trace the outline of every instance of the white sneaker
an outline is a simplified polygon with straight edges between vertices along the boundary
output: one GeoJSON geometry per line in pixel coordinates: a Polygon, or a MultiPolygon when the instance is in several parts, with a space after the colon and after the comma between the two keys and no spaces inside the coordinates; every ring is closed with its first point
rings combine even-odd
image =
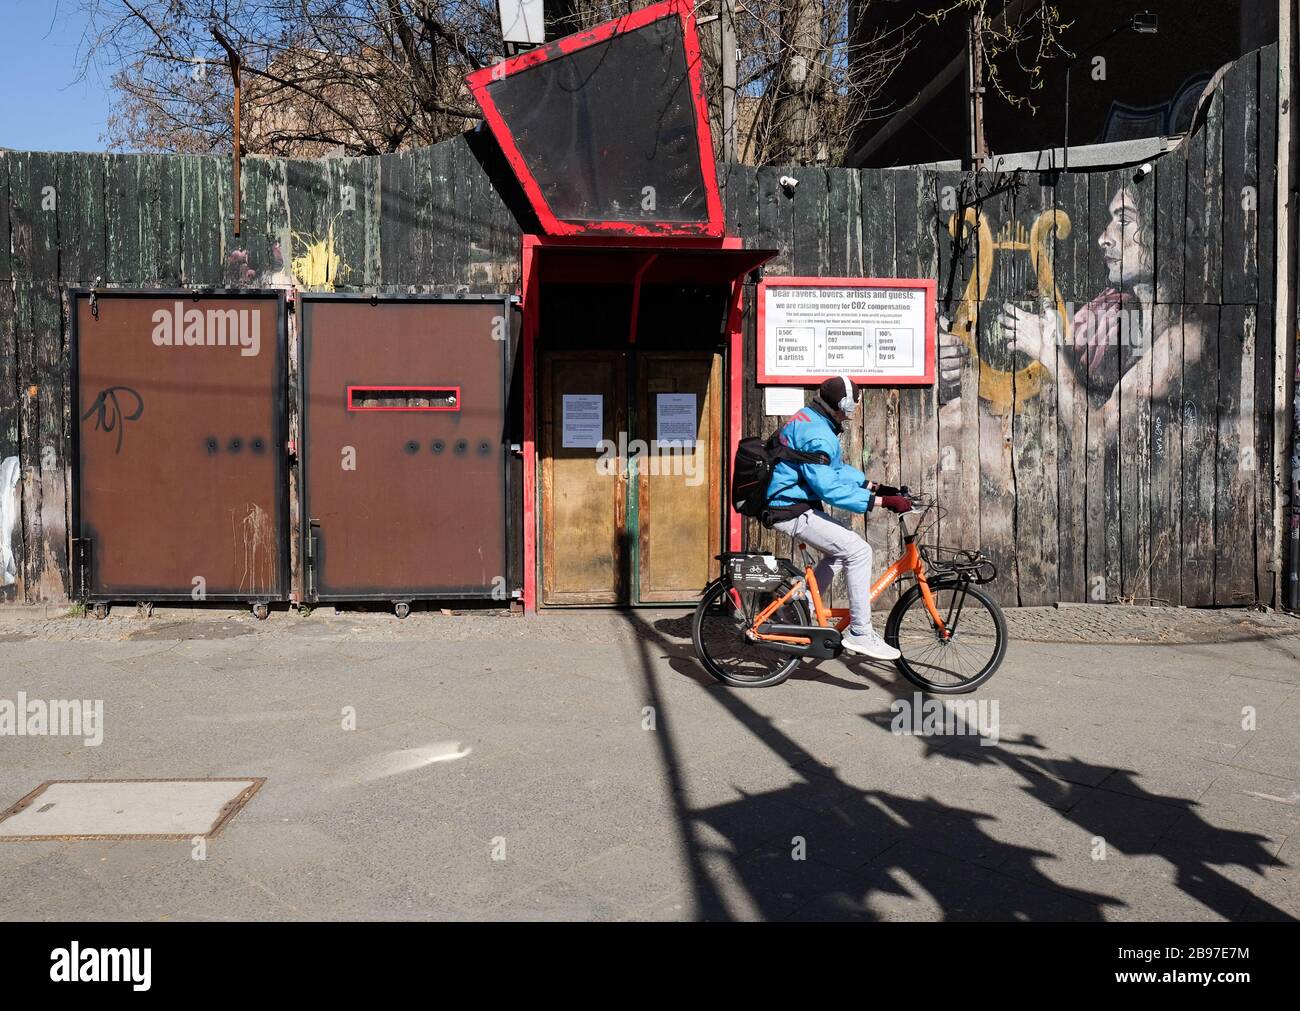
{"type": "Polygon", "coordinates": [[[850,633],[843,634],[841,641],[844,650],[876,660],[887,661],[898,660],[901,656],[901,651],[889,645],[873,629],[862,635],[850,633]]]}

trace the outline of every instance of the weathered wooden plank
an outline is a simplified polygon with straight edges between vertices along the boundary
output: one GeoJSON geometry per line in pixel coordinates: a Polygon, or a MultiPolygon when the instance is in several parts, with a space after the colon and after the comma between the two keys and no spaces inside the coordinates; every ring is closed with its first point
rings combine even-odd
{"type": "MultiPolygon", "coordinates": [[[[908,185],[896,187],[895,201],[897,268],[902,277],[935,278],[938,268],[936,173],[918,171],[908,179],[908,185]]],[[[939,441],[938,407],[934,385],[922,387],[904,386],[898,394],[900,481],[926,496],[938,496],[939,441]]],[[[938,530],[927,530],[921,536],[923,542],[935,543],[938,530]]]]}
{"type": "Polygon", "coordinates": [[[181,218],[182,212],[183,170],[180,161],[171,155],[160,158],[158,185],[158,200],[157,277],[159,285],[174,287],[181,285],[182,269],[181,247],[183,227],[181,218]]]}
{"type": "MultiPolygon", "coordinates": [[[[21,517],[22,489],[20,446],[20,406],[18,380],[18,353],[15,330],[15,305],[13,288],[6,284],[0,286],[0,500],[5,510],[13,510],[21,517]]],[[[24,523],[15,523],[9,542],[0,546],[0,557],[7,558],[9,564],[0,564],[0,601],[13,600],[19,593],[25,554],[25,536],[24,523]]],[[[0,174],[0,194],[7,206],[7,194],[2,187],[5,180],[0,174]]]]}
{"type": "Polygon", "coordinates": [[[735,163],[727,163],[725,167],[727,183],[724,195],[725,199],[724,210],[728,233],[742,236],[748,245],[758,246],[756,234],[758,190],[757,185],[757,172],[754,167],[735,163]]]}
{"type": "Polygon", "coordinates": [[[1086,512],[1088,489],[1087,454],[1087,395],[1086,372],[1078,367],[1080,352],[1073,345],[1074,314],[1091,296],[1079,300],[1079,278],[1086,275],[1091,243],[1088,233],[1090,204],[1087,176],[1073,173],[1060,175],[1054,188],[1054,205],[1060,226],[1053,233],[1053,282],[1058,294],[1061,332],[1054,384],[1057,424],[1058,525],[1057,535],[1060,597],[1064,600],[1078,602],[1090,599],[1086,550],[1087,533],[1086,512]]]}
{"type": "Polygon", "coordinates": [[[826,249],[827,268],[831,276],[860,276],[862,272],[862,247],[860,177],[858,170],[834,168],[827,171],[827,215],[828,229],[826,249]]]}
{"type": "Polygon", "coordinates": [[[829,240],[829,181],[826,169],[817,166],[798,169],[799,184],[793,202],[793,266],[796,274],[818,276],[829,270],[828,244],[829,240]]]}
{"type": "Polygon", "coordinates": [[[324,291],[350,284],[351,267],[342,250],[341,228],[348,213],[345,206],[355,204],[356,192],[343,189],[348,183],[345,177],[335,179],[337,159],[319,161],[293,160],[282,162],[286,183],[288,208],[286,241],[282,246],[297,285],[304,290],[324,291]]]}
{"type": "Polygon", "coordinates": [[[1274,353],[1274,305],[1264,302],[1255,307],[1254,382],[1255,408],[1252,413],[1255,442],[1255,531],[1254,535],[1257,601],[1277,607],[1274,590],[1278,584],[1277,575],[1281,568],[1281,560],[1276,555],[1275,504],[1274,497],[1279,486],[1274,470],[1275,434],[1273,401],[1275,358],[1274,353]]]}
{"type": "Polygon", "coordinates": [[[1246,604],[1255,601],[1255,483],[1259,473],[1254,426],[1255,414],[1254,368],[1256,316],[1254,307],[1224,305],[1220,315],[1217,416],[1217,492],[1215,498],[1215,604],[1246,604]]]}
{"type": "Polygon", "coordinates": [[[39,401],[40,383],[38,344],[35,331],[33,285],[27,279],[15,283],[14,334],[17,363],[19,439],[19,458],[22,469],[21,496],[24,531],[23,555],[17,585],[18,599],[30,603],[39,602],[43,575],[41,488],[39,465],[41,453],[39,401]]]}
{"type": "Polygon", "coordinates": [[[1174,605],[1182,602],[1180,551],[1181,538],[1182,446],[1181,410],[1183,364],[1182,303],[1184,284],[1184,246],[1186,239],[1186,202],[1187,168],[1185,148],[1157,161],[1151,181],[1154,190],[1155,224],[1154,298],[1151,354],[1140,364],[1150,391],[1150,428],[1148,446],[1150,473],[1148,551],[1150,562],[1149,595],[1157,602],[1174,605]]]}
{"type": "MultiPolygon", "coordinates": [[[[1029,274],[1028,256],[988,247],[1016,240],[1015,200],[1010,190],[1005,190],[984,200],[978,210],[985,226],[975,230],[976,276],[986,296],[979,306],[976,324],[979,356],[984,371],[1004,377],[1015,366],[1016,354],[1008,344],[1012,333],[1004,331],[1000,321],[1006,304],[1022,296],[1029,274]]],[[[1017,604],[1019,577],[1016,555],[1013,444],[1013,411],[1010,403],[999,405],[986,400],[979,408],[980,466],[980,546],[998,566],[1002,577],[990,586],[998,601],[1006,605],[1017,604]]],[[[1007,182],[1007,177],[996,177],[984,184],[988,192],[1007,182]]]]}
{"type": "MultiPolygon", "coordinates": [[[[1022,348],[1013,363],[1013,394],[1021,406],[1012,415],[1012,457],[1015,504],[1015,546],[1020,604],[1028,606],[1046,604],[1059,599],[1057,429],[1055,388],[1036,371],[1041,366],[1049,376],[1056,374],[1058,346],[1054,330],[1056,305],[1039,294],[1040,272],[1050,266],[1054,248],[1050,232],[1042,234],[1043,252],[1031,252],[1030,269],[1023,298],[1025,306],[1038,318],[1040,334],[1034,339],[1039,348],[1031,353],[1022,348]],[[1041,255],[1036,271],[1033,257],[1041,255]]],[[[1035,226],[1053,221],[1054,192],[1037,178],[1029,177],[1015,200],[1016,221],[1028,230],[1032,245],[1035,226]]]]}
{"type": "Polygon", "coordinates": [[[42,279],[58,277],[57,197],[58,191],[56,156],[44,153],[10,154],[10,220],[12,252],[11,266],[13,277],[19,279],[42,279]]]}
{"type": "Polygon", "coordinates": [[[897,259],[897,238],[895,224],[895,208],[896,182],[901,178],[907,178],[904,174],[880,169],[863,169],[861,173],[861,197],[862,269],[867,276],[884,277],[898,276],[897,259]]]}
{"type": "MultiPolygon", "coordinates": [[[[269,287],[290,285],[294,250],[289,243],[291,231],[290,186],[287,177],[287,161],[276,158],[259,157],[247,159],[241,175],[241,227],[239,236],[233,235],[233,209],[230,233],[226,236],[228,285],[238,287],[269,287]]],[[[319,161],[317,171],[328,173],[327,163],[319,161]]]]}
{"type": "Polygon", "coordinates": [[[459,214],[457,196],[458,181],[450,161],[450,154],[446,145],[435,145],[425,151],[430,180],[427,192],[430,210],[429,226],[432,231],[432,259],[428,281],[437,291],[455,291],[458,273],[459,245],[463,238],[463,229],[458,224],[459,214]]]}
{"type": "Polygon", "coordinates": [[[220,195],[219,176],[230,167],[223,161],[210,156],[180,156],[180,259],[182,284],[186,286],[218,285],[224,283],[223,209],[218,203],[220,195]]]}
{"type": "MultiPolygon", "coordinates": [[[[365,285],[367,272],[369,187],[371,158],[335,158],[329,160],[331,197],[334,214],[332,218],[334,245],[339,261],[338,276],[334,283],[337,288],[359,288],[365,285]]],[[[467,203],[466,213],[471,216],[478,209],[467,203]]]]}
{"type": "Polygon", "coordinates": [[[140,155],[105,155],[105,216],[107,261],[106,280],[114,284],[125,286],[139,286],[147,281],[141,259],[149,254],[141,249],[142,216],[148,221],[147,195],[139,192],[140,155]]]}
{"type": "Polygon", "coordinates": [[[1181,566],[1182,455],[1183,433],[1181,421],[1183,390],[1183,305],[1157,304],[1155,308],[1154,336],[1151,354],[1139,365],[1146,370],[1151,387],[1149,452],[1150,460],[1150,503],[1149,554],[1151,562],[1150,595],[1157,602],[1173,605],[1182,603],[1181,566]]]}
{"type": "Polygon", "coordinates": [[[795,198],[786,194],[778,181],[787,171],[777,167],[760,167],[757,171],[757,219],[755,227],[755,246],[778,249],[778,255],[766,266],[766,273],[773,275],[788,275],[794,273],[794,226],[795,198]]]}
{"type": "Polygon", "coordinates": [[[55,279],[46,279],[32,286],[33,335],[36,345],[37,404],[39,457],[28,459],[28,463],[36,468],[39,485],[40,541],[36,547],[40,555],[39,574],[29,582],[29,589],[36,589],[36,599],[43,601],[61,601],[69,598],[68,533],[68,474],[66,398],[67,371],[62,322],[61,295],[55,279]]]}
{"type": "MultiPolygon", "coordinates": [[[[1276,283],[1275,272],[1277,156],[1278,84],[1278,48],[1276,43],[1259,50],[1259,99],[1256,112],[1258,125],[1256,162],[1259,168],[1258,217],[1258,302],[1274,303],[1276,299],[1276,283]]],[[[1260,333],[1272,332],[1273,326],[1260,318],[1260,333]]]]}
{"type": "Polygon", "coordinates": [[[1156,212],[1155,231],[1155,282],[1157,301],[1168,305],[1181,304],[1184,300],[1184,250],[1188,240],[1186,199],[1187,183],[1187,155],[1185,150],[1179,150],[1157,162],[1154,167],[1154,182],[1156,212]]]}
{"type": "Polygon", "coordinates": [[[466,238],[465,258],[462,263],[462,281],[474,292],[498,291],[497,272],[494,260],[493,205],[501,203],[486,173],[465,145],[457,143],[452,150],[453,161],[463,181],[462,198],[465,219],[469,228],[466,238]]]}
{"type": "Polygon", "coordinates": [[[106,271],[105,186],[103,155],[78,154],[61,156],[59,164],[59,193],[57,220],[60,249],[60,280],[67,286],[92,286],[96,278],[104,276],[106,271]]]}
{"type": "Polygon", "coordinates": [[[1182,254],[1183,258],[1183,292],[1180,297],[1171,288],[1170,299],[1177,297],[1186,304],[1198,304],[1204,302],[1207,255],[1206,223],[1209,212],[1207,206],[1207,193],[1204,183],[1206,164],[1207,131],[1203,125],[1192,133],[1173,157],[1181,154],[1185,165],[1186,179],[1182,254]]]}
{"type": "Polygon", "coordinates": [[[936,527],[936,541],[943,543],[966,543],[977,547],[979,524],[979,433],[978,358],[958,332],[968,320],[972,328],[978,315],[978,292],[971,288],[974,277],[974,246],[962,226],[963,212],[958,196],[963,177],[958,171],[936,173],[937,203],[933,212],[938,255],[937,296],[939,365],[953,361],[952,354],[961,354],[956,382],[945,379],[942,369],[937,377],[936,398],[938,433],[938,495],[944,512],[936,527]]]}
{"type": "Polygon", "coordinates": [[[1259,196],[1258,146],[1258,51],[1253,51],[1238,57],[1223,79],[1223,186],[1222,297],[1225,303],[1240,304],[1253,303],[1258,296],[1259,196]]]}
{"type": "Polygon", "coordinates": [[[1130,362],[1110,400],[1114,403],[1118,394],[1119,422],[1117,437],[1120,494],[1115,519],[1119,521],[1121,540],[1121,595],[1140,603],[1150,599],[1151,460],[1151,397],[1152,393],[1151,344],[1154,336],[1156,231],[1155,184],[1150,176],[1125,183],[1125,223],[1121,234],[1133,237],[1120,248],[1136,243],[1135,256],[1123,255],[1122,287],[1127,296],[1119,334],[1120,346],[1115,349],[1121,360],[1130,362]]]}
{"type": "MultiPolygon", "coordinates": [[[[768,275],[787,275],[795,273],[795,247],[794,236],[796,197],[788,196],[778,181],[788,170],[771,167],[762,167],[757,170],[757,220],[755,226],[756,246],[779,249],[778,255],[765,267],[768,275]]],[[[790,538],[765,530],[761,536],[765,549],[790,554],[790,538]]],[[[760,435],[767,437],[782,423],[783,419],[764,415],[760,422],[760,435]]]]}
{"type": "Polygon", "coordinates": [[[9,280],[12,276],[12,269],[10,244],[10,167],[15,156],[12,152],[0,151],[0,280],[9,280]]]}
{"type": "Polygon", "coordinates": [[[1219,347],[1219,307],[1215,305],[1189,305],[1184,307],[1183,326],[1182,475],[1182,600],[1187,607],[1209,605],[1215,602],[1215,501],[1217,491],[1216,463],[1218,430],[1216,406],[1219,347]]]}
{"type": "Polygon", "coordinates": [[[410,152],[397,152],[379,157],[379,230],[381,281],[384,285],[404,285],[413,272],[412,266],[416,258],[415,245],[421,232],[411,219],[410,203],[414,173],[414,154],[410,152]]]}
{"type": "MultiPolygon", "coordinates": [[[[1205,140],[1205,162],[1200,184],[1204,193],[1204,202],[1201,208],[1204,251],[1199,274],[1194,275],[1189,268],[1187,279],[1189,302],[1218,303],[1222,301],[1223,287],[1223,215],[1224,193],[1223,168],[1223,114],[1225,95],[1221,85],[1215,92],[1209,104],[1204,128],[1205,140]]],[[[1189,188],[1193,180],[1189,174],[1189,188]]]]}
{"type": "MultiPolygon", "coordinates": [[[[865,276],[895,276],[895,192],[893,176],[875,169],[860,170],[858,187],[860,232],[862,237],[860,269],[865,276]]],[[[862,423],[857,465],[873,480],[893,485],[899,485],[899,392],[897,387],[868,387],[863,394],[862,423]]],[[[863,533],[880,565],[895,556],[901,545],[895,525],[876,513],[864,518],[863,533]]],[[[897,596],[892,592],[881,605],[897,596]]]]}

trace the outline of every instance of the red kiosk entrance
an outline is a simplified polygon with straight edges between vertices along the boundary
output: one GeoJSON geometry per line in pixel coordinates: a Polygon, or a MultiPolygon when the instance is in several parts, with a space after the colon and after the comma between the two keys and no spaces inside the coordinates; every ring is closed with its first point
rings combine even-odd
{"type": "Polygon", "coordinates": [[[743,249],[740,238],[726,237],[690,0],[668,0],[470,74],[469,84],[540,226],[522,247],[524,427],[524,607],[691,602],[715,573],[717,552],[740,545],[740,521],[726,507],[726,465],[741,434],[743,354],[740,332],[742,282],[776,251],[743,249]]]}

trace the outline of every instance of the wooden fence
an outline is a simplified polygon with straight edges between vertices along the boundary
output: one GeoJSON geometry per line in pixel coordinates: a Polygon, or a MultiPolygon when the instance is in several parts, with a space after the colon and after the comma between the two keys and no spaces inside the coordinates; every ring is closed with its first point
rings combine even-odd
{"type": "MultiPolygon", "coordinates": [[[[1201,128],[1142,179],[1131,169],[1097,173],[968,175],[914,170],[780,169],[727,166],[722,177],[729,229],[749,246],[781,249],[769,273],[936,277],[951,348],[967,348],[957,381],[927,389],[874,389],[847,446],[873,477],[936,492],[947,510],[934,534],[941,543],[983,546],[1003,568],[997,591],[1009,603],[1153,598],[1188,605],[1273,600],[1278,555],[1273,464],[1273,229],[1277,54],[1274,46],[1237,61],[1208,105],[1201,128]],[[1073,343],[1108,306],[1124,324],[1119,344],[1080,349],[1073,343]],[[778,183],[788,171],[801,180],[791,196],[778,183]]],[[[17,473],[0,497],[19,518],[11,536],[12,576],[0,575],[0,596],[27,601],[68,599],[69,407],[66,290],[75,287],[324,287],[392,291],[517,290],[519,235],[529,228],[509,183],[482,153],[481,135],[373,159],[245,159],[241,234],[233,234],[230,161],[214,157],[0,152],[0,339],[0,474],[17,473]]],[[[751,433],[772,430],[755,383],[753,312],[747,311],[745,428],[751,433]]],[[[891,526],[873,518],[865,530],[880,552],[890,551],[891,526]]],[[[749,543],[780,547],[772,533],[750,525],[749,543]]]]}

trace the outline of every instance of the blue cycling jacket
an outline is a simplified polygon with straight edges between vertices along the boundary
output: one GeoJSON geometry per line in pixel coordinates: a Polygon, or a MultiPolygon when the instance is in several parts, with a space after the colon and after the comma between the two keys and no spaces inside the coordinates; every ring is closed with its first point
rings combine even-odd
{"type": "Polygon", "coordinates": [[[772,507],[788,506],[804,502],[818,502],[859,513],[870,511],[876,496],[864,486],[867,480],[864,473],[843,462],[838,427],[827,416],[810,406],[793,415],[781,429],[779,439],[782,444],[802,452],[824,452],[831,461],[827,465],[781,461],[775,466],[768,488],[768,504],[772,507]]]}

